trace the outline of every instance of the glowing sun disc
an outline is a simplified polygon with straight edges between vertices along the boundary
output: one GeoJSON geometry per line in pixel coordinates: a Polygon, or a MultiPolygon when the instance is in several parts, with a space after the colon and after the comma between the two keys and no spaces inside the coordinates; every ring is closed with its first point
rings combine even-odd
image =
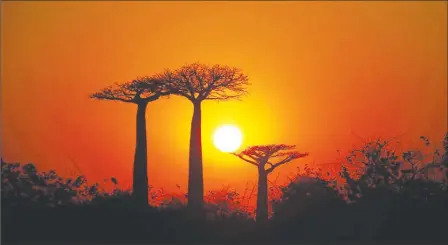
{"type": "Polygon", "coordinates": [[[242,134],[238,127],[233,125],[224,125],[216,129],[213,139],[215,147],[219,149],[220,151],[225,152],[234,152],[241,146],[242,142],[242,134]]]}

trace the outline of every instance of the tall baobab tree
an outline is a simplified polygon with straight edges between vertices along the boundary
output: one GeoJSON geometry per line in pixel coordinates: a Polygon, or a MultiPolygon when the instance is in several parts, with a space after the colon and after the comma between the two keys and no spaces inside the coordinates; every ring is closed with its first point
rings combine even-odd
{"type": "Polygon", "coordinates": [[[257,167],[258,169],[258,191],[257,196],[256,219],[257,223],[264,224],[268,221],[268,192],[267,179],[268,175],[274,171],[274,169],[295,159],[308,156],[308,153],[300,153],[296,151],[292,151],[295,147],[294,145],[276,144],[267,145],[251,146],[239,153],[231,153],[243,160],[257,167]]]}
{"type": "Polygon", "coordinates": [[[169,95],[169,94],[164,83],[151,77],[141,77],[129,82],[118,84],[105,88],[98,92],[90,95],[90,98],[102,100],[107,100],[118,101],[128,103],[132,103],[137,105],[136,125],[136,143],[133,170],[133,190],[132,195],[134,200],[137,205],[142,206],[148,205],[148,187],[147,164],[147,145],[146,122],[146,111],[148,103],[149,103],[158,99],[162,96],[169,95]]]}
{"type": "Polygon", "coordinates": [[[240,99],[242,95],[247,94],[246,87],[248,84],[248,78],[240,69],[223,65],[213,65],[213,66],[197,63],[185,65],[178,69],[174,70],[168,70],[156,76],[158,79],[166,81],[170,86],[170,93],[187,98],[193,105],[193,115],[191,123],[189,161],[188,194],[188,201],[187,208],[193,217],[203,217],[204,203],[202,150],[201,127],[201,103],[206,100],[224,101],[232,99],[240,99]]]}

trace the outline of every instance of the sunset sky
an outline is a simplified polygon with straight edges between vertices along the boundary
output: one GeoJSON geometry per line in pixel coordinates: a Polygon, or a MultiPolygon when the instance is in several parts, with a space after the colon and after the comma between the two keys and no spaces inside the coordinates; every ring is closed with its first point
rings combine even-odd
{"type": "MultiPolygon", "coordinates": [[[[355,135],[365,138],[378,136],[391,137],[403,134],[399,139],[407,146],[420,146],[418,136],[423,135],[440,142],[447,131],[447,2],[437,2],[187,2],[181,3],[135,2],[3,2],[1,17],[1,114],[1,156],[7,161],[32,162],[44,170],[55,169],[63,175],[77,174],[75,163],[89,179],[100,180],[114,175],[125,187],[130,184],[135,143],[135,104],[88,99],[90,94],[116,82],[122,82],[194,62],[231,65],[241,68],[250,78],[249,94],[241,101],[219,102],[203,102],[203,149],[205,189],[210,190],[227,184],[241,190],[247,181],[256,181],[256,171],[254,167],[226,153],[222,153],[213,146],[213,131],[222,124],[237,124],[243,133],[243,146],[275,143],[296,144],[299,151],[310,152],[310,156],[279,168],[280,178],[284,178],[298,166],[313,162],[318,163],[334,162],[338,158],[337,149],[346,152],[360,141],[355,135]]],[[[188,171],[188,151],[192,104],[184,98],[172,97],[149,104],[147,113],[149,182],[156,187],[175,189],[177,183],[186,191],[188,171]]]]}

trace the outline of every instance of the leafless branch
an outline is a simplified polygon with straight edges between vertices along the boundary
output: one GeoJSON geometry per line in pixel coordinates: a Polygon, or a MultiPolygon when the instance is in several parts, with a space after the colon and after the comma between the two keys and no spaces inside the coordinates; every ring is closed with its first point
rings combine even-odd
{"type": "Polygon", "coordinates": [[[170,94],[166,82],[155,78],[156,77],[138,77],[137,79],[127,82],[119,84],[117,83],[90,95],[90,98],[102,100],[112,100],[130,103],[150,102],[156,100],[161,96],[165,96],[170,94]]]}
{"type": "Polygon", "coordinates": [[[292,152],[285,152],[287,153],[283,154],[287,156],[282,160],[272,165],[271,168],[268,169],[267,172],[268,173],[272,172],[274,169],[278,167],[295,159],[304,157],[308,156],[308,153],[301,153],[294,151],[292,152]]]}
{"type": "Polygon", "coordinates": [[[309,155],[306,153],[300,153],[296,151],[288,151],[295,148],[295,145],[273,144],[270,145],[265,145],[251,146],[247,148],[241,152],[235,155],[244,160],[247,161],[249,160],[243,157],[245,156],[252,159],[251,164],[258,166],[263,167],[267,164],[271,166],[265,171],[270,174],[274,169],[282,165],[295,159],[304,157],[309,155]],[[279,157],[285,157],[276,163],[272,163],[271,158],[273,159],[279,157]]]}
{"type": "Polygon", "coordinates": [[[240,69],[222,65],[215,65],[211,66],[194,62],[193,64],[185,65],[178,69],[174,70],[166,70],[162,73],[156,75],[157,79],[165,81],[170,87],[170,92],[173,94],[185,97],[194,102],[200,102],[204,100],[223,100],[238,99],[247,93],[246,86],[249,85],[247,76],[243,74],[240,69]]]}
{"type": "Polygon", "coordinates": [[[241,154],[231,153],[232,154],[247,162],[252,164],[256,166],[258,166],[258,164],[254,161],[244,158],[244,155],[241,154]]]}

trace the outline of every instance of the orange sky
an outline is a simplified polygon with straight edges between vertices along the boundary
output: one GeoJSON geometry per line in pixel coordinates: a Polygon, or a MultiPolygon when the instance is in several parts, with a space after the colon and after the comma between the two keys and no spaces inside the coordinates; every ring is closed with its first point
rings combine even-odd
{"type": "MultiPolygon", "coordinates": [[[[278,169],[282,177],[304,163],[333,161],[337,156],[336,149],[346,150],[359,141],[351,132],[366,138],[376,136],[389,137],[404,133],[401,140],[414,146],[422,134],[440,142],[447,130],[447,21],[447,2],[233,2],[162,3],[152,2],[3,2],[1,15],[2,157],[8,161],[33,162],[43,169],[53,168],[65,175],[75,172],[74,161],[88,178],[97,179],[115,176],[123,182],[130,182],[135,136],[135,105],[116,102],[90,100],[87,95],[115,82],[121,82],[192,62],[229,64],[242,68],[251,79],[250,95],[242,101],[216,103],[208,101],[203,104],[203,144],[205,189],[216,188],[228,184],[241,190],[247,181],[256,181],[256,171],[252,166],[214,148],[212,144],[212,131],[221,124],[234,123],[239,125],[244,134],[244,145],[275,143],[297,144],[299,150],[312,153],[309,157],[278,169]]],[[[174,190],[176,183],[186,190],[190,120],[192,115],[192,104],[183,98],[169,98],[151,103],[148,108],[148,134],[149,182],[155,186],[174,190]]]]}

